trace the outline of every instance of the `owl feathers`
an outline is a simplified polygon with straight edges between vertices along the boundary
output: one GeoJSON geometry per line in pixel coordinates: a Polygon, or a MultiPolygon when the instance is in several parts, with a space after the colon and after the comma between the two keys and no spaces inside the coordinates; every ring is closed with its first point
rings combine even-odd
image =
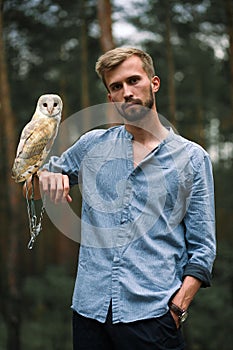
{"type": "Polygon", "coordinates": [[[31,121],[26,125],[22,131],[16,153],[16,157],[12,169],[12,178],[17,182],[25,181],[33,174],[35,174],[42,165],[51,149],[51,148],[56,137],[61,119],[63,103],[60,97],[54,94],[47,94],[41,96],[38,100],[35,112],[32,117],[31,121]]]}

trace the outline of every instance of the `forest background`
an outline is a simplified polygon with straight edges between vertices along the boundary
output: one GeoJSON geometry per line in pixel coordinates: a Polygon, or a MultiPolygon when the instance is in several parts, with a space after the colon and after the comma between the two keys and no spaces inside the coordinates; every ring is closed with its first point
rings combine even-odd
{"type": "MultiPolygon", "coordinates": [[[[233,322],[233,256],[232,252],[233,203],[232,172],[233,166],[233,0],[132,0],[127,2],[118,0],[65,0],[0,0],[0,167],[0,350],[6,350],[60,350],[71,349],[71,313],[70,306],[78,253],[78,244],[65,236],[54,226],[46,215],[43,220],[43,230],[32,251],[26,249],[29,237],[26,204],[21,192],[22,188],[11,179],[11,169],[20,133],[23,127],[31,118],[37,98],[43,93],[52,92],[60,94],[64,102],[63,119],[87,107],[106,102],[106,94],[94,70],[95,62],[101,53],[116,46],[136,46],[149,52],[155,61],[157,75],[161,78],[162,85],[157,97],[159,112],[168,119],[180,134],[200,144],[209,152],[213,162],[215,183],[218,253],[213,273],[212,288],[201,290],[190,308],[190,318],[183,328],[188,350],[227,350],[232,348],[233,322]]],[[[76,203],[81,203],[78,194],[76,203]]]]}

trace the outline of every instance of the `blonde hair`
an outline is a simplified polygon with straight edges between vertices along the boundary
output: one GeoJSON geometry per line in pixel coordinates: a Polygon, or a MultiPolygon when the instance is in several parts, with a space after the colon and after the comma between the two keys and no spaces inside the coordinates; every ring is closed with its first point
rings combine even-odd
{"type": "Polygon", "coordinates": [[[105,76],[105,72],[107,72],[113,69],[119,65],[127,59],[134,55],[138,56],[141,60],[142,62],[142,66],[149,78],[152,78],[155,74],[155,72],[152,58],[149,54],[139,49],[135,48],[127,47],[129,48],[123,47],[121,48],[116,48],[109,51],[108,51],[102,55],[101,55],[96,63],[96,71],[99,76],[102,80],[106,86],[105,76]]]}

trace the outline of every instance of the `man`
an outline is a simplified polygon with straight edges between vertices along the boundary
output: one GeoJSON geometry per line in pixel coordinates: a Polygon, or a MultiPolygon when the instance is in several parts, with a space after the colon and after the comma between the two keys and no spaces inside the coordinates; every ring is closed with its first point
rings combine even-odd
{"type": "Polygon", "coordinates": [[[199,288],[209,286],[215,253],[214,192],[211,165],[208,154],[199,146],[175,134],[172,130],[164,127],[158,117],[155,95],[160,88],[160,79],[155,75],[152,59],[146,52],[133,48],[117,48],[106,53],[100,57],[96,65],[96,70],[106,87],[109,101],[114,104],[124,121],[124,125],[107,129],[88,132],[59,158],[53,157],[39,174],[40,189],[55,202],[72,200],[69,194],[70,186],[79,183],[82,189],[82,235],[77,276],[73,297],[73,331],[74,349],[107,350],[185,349],[180,326],[187,316],[187,310],[199,288]]]}

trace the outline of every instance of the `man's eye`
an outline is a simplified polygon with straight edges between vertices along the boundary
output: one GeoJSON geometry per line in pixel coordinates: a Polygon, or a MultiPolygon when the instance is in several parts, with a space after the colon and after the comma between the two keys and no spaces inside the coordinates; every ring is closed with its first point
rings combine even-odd
{"type": "Polygon", "coordinates": [[[115,84],[117,85],[112,86],[112,91],[118,91],[121,87],[121,85],[119,84],[115,84]]]}
{"type": "Polygon", "coordinates": [[[130,81],[131,84],[133,84],[137,83],[139,79],[135,77],[136,78],[131,78],[130,81]]]}

